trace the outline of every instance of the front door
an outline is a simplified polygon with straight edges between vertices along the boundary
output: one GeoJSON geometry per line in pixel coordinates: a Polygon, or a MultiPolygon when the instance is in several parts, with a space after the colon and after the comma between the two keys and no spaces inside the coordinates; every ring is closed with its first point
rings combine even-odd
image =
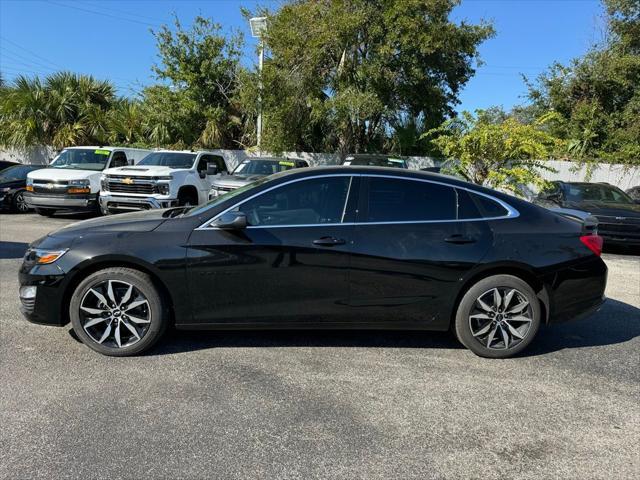
{"type": "Polygon", "coordinates": [[[259,324],[274,321],[283,326],[303,323],[341,321],[348,313],[349,280],[349,252],[354,224],[345,222],[345,213],[352,177],[344,174],[295,180],[261,193],[232,209],[246,214],[249,226],[245,229],[232,231],[209,228],[195,230],[190,239],[188,259],[188,278],[195,323],[259,324]]]}

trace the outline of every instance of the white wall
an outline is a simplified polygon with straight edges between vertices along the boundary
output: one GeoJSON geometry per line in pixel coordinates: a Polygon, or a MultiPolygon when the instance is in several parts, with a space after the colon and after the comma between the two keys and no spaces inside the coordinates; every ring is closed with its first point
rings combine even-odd
{"type": "MultiPolygon", "coordinates": [[[[579,181],[606,182],[619,187],[625,190],[634,186],[640,185],[640,167],[626,167],[621,165],[601,164],[592,167],[591,176],[588,175],[587,167],[578,167],[574,162],[560,161],[548,161],[548,165],[559,171],[555,173],[543,172],[543,176],[549,180],[579,181]]],[[[50,147],[32,148],[28,151],[10,150],[0,150],[0,160],[8,160],[34,164],[46,164],[54,155],[54,150],[50,147]]],[[[312,166],[333,165],[340,163],[338,154],[299,152],[287,152],[282,155],[306,159],[312,166]]],[[[219,150],[225,157],[231,169],[247,157],[258,156],[258,152],[242,150],[219,150]]],[[[429,157],[408,157],[409,168],[417,169],[438,165],[437,161],[429,157]]]]}

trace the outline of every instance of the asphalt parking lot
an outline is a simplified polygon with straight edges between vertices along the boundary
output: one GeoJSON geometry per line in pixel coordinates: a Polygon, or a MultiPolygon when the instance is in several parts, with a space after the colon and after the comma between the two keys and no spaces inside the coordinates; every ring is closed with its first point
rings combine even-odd
{"type": "Polygon", "coordinates": [[[500,361],[480,359],[458,345],[448,334],[399,332],[174,332],[145,357],[109,358],[96,354],[72,338],[69,327],[59,328],[30,325],[19,313],[17,273],[27,243],[78,218],[47,218],[31,215],[0,215],[0,478],[402,478],[555,478],[584,479],[637,478],[640,462],[640,256],[604,254],[609,270],[608,301],[599,312],[585,319],[543,329],[533,346],[518,358],[500,361]]]}

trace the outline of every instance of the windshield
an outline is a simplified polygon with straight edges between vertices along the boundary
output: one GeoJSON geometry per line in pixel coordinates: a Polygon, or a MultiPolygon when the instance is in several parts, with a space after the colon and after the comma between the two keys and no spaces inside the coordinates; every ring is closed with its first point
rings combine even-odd
{"type": "Polygon", "coordinates": [[[10,167],[0,172],[0,182],[15,180],[24,180],[29,172],[43,167],[36,167],[21,165],[16,166],[10,167]]]}
{"type": "Polygon", "coordinates": [[[104,169],[111,153],[111,150],[95,149],[70,149],[62,151],[56,159],[51,163],[50,168],[76,169],[100,171],[104,169]]]}
{"type": "Polygon", "coordinates": [[[196,216],[203,212],[245,192],[272,179],[272,177],[265,177],[223,194],[208,202],[197,207],[194,207],[185,212],[185,216],[196,216]]]}
{"type": "Polygon", "coordinates": [[[174,169],[182,168],[189,169],[192,167],[196,154],[194,153],[170,152],[153,152],[147,156],[136,165],[141,166],[165,166],[174,169]]]}
{"type": "Polygon", "coordinates": [[[378,166],[387,167],[406,168],[405,161],[401,159],[378,157],[364,157],[362,158],[356,157],[352,158],[348,158],[344,161],[344,165],[363,166],[378,166]]]}
{"type": "Polygon", "coordinates": [[[635,202],[623,191],[609,185],[597,184],[570,184],[566,193],[566,200],[574,202],[593,201],[607,203],[616,203],[631,204],[635,202]]]}
{"type": "Polygon", "coordinates": [[[237,175],[269,175],[291,169],[295,168],[295,161],[279,160],[272,160],[252,159],[250,160],[246,160],[241,163],[233,170],[232,174],[237,175]]]}

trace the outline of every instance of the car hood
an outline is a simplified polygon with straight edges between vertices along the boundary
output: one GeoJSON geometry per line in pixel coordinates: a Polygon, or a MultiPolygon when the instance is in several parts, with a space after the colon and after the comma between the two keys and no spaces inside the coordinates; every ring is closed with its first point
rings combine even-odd
{"type": "Polygon", "coordinates": [[[166,209],[154,209],[147,211],[135,212],[95,218],[71,224],[51,233],[50,236],[59,237],[73,237],[80,236],[86,233],[117,232],[144,232],[151,231],[155,229],[168,219],[164,216],[166,209]]]}
{"type": "Polygon", "coordinates": [[[12,180],[8,180],[0,181],[0,189],[7,188],[14,188],[18,187],[25,186],[26,182],[24,179],[16,179],[12,180]]]}
{"type": "Polygon", "coordinates": [[[28,173],[28,178],[36,180],[53,181],[63,181],[87,179],[93,175],[97,175],[101,174],[101,171],[76,169],[52,168],[44,168],[28,173]]]}
{"type": "Polygon", "coordinates": [[[216,186],[232,188],[237,188],[246,185],[262,178],[264,178],[264,175],[226,175],[215,179],[212,186],[216,186]]]}
{"type": "Polygon", "coordinates": [[[147,176],[151,177],[158,176],[169,176],[177,170],[164,166],[148,165],[150,166],[127,166],[108,169],[104,171],[104,175],[120,175],[143,176],[147,176]]]}
{"type": "Polygon", "coordinates": [[[565,202],[562,207],[586,211],[595,216],[625,217],[636,218],[640,218],[640,204],[627,204],[613,203],[591,202],[565,202]]]}

